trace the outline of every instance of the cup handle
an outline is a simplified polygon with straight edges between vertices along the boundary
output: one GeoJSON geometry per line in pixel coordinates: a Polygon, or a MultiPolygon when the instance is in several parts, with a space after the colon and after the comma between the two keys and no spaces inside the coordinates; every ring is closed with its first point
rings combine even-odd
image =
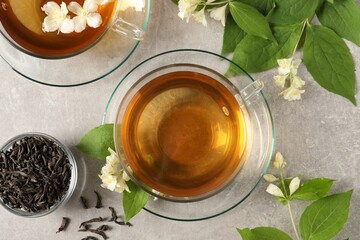
{"type": "Polygon", "coordinates": [[[114,22],[113,22],[112,26],[112,30],[125,36],[131,39],[138,40],[142,40],[144,37],[145,32],[140,28],[134,24],[128,22],[119,17],[118,16],[114,22]]]}
{"type": "Polygon", "coordinates": [[[263,89],[264,85],[263,81],[259,80],[257,80],[252,83],[248,85],[243,89],[240,92],[241,97],[244,102],[247,102],[253,97],[257,94],[263,89]]]}

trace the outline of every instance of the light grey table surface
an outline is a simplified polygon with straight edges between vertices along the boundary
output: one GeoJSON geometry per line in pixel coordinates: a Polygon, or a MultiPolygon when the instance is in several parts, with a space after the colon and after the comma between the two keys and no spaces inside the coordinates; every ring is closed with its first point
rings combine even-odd
{"type": "MultiPolygon", "coordinates": [[[[90,204],[94,205],[94,196],[92,191],[97,188],[103,196],[105,205],[114,206],[120,213],[121,209],[120,195],[100,188],[100,180],[97,176],[103,163],[90,158],[84,158],[74,147],[88,130],[100,124],[107,100],[118,82],[133,65],[150,56],[163,51],[179,48],[198,48],[220,53],[223,29],[220,23],[210,20],[207,28],[193,22],[188,24],[177,17],[178,8],[168,0],[153,1],[150,23],[146,37],[137,50],[119,70],[104,79],[89,85],[72,88],[57,88],[40,85],[25,79],[13,71],[4,61],[0,58],[0,77],[1,81],[0,96],[0,144],[4,143],[10,138],[23,132],[36,131],[45,132],[59,139],[72,148],[80,166],[80,180],[75,193],[67,205],[48,216],[36,219],[18,218],[0,207],[0,239],[80,239],[87,234],[77,232],[79,222],[97,216],[108,215],[107,209],[96,209],[82,210],[78,196],[83,195],[91,199],[90,204]],[[64,233],[55,234],[63,216],[69,217],[72,223],[64,233]]],[[[325,91],[313,80],[302,64],[299,71],[306,82],[303,100],[294,102],[288,102],[278,96],[279,89],[274,86],[272,78],[276,73],[276,69],[253,75],[256,79],[262,79],[266,84],[264,91],[270,103],[276,126],[276,151],[281,151],[289,163],[288,174],[300,174],[304,179],[321,176],[336,179],[332,192],[354,189],[349,220],[338,239],[360,239],[360,107],[355,107],[343,98],[325,91]]],[[[205,221],[187,223],[171,221],[154,216],[146,212],[142,212],[132,220],[134,227],[115,227],[108,235],[113,239],[240,239],[235,227],[275,226],[294,235],[286,207],[282,206],[271,196],[265,193],[266,183],[262,182],[251,196],[243,203],[233,210],[221,216],[205,221]]],[[[357,88],[360,89],[360,49],[353,44],[347,43],[356,61],[357,81],[357,88]]],[[[293,203],[297,222],[306,204],[293,203]]],[[[357,98],[360,103],[360,94],[358,90],[357,98]]]]}

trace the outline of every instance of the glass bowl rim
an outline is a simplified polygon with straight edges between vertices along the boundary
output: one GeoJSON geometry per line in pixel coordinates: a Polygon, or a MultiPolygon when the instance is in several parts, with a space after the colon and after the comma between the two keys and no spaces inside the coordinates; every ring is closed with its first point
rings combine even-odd
{"type": "Polygon", "coordinates": [[[74,156],[70,149],[64,144],[56,138],[45,133],[37,132],[26,132],[13,137],[7,141],[0,147],[0,151],[5,151],[12,147],[13,143],[25,137],[37,136],[41,136],[47,138],[51,140],[62,148],[67,156],[72,167],[71,172],[71,178],[69,183],[69,187],[67,191],[63,196],[59,202],[58,202],[49,209],[38,213],[28,212],[23,211],[19,209],[14,209],[5,204],[0,199],[0,204],[9,212],[21,217],[32,218],[42,217],[47,215],[55,211],[59,208],[65,205],[69,200],[73,194],[76,188],[78,175],[78,169],[76,161],[74,156]]]}
{"type": "MultiPolygon", "coordinates": [[[[108,76],[121,67],[130,57],[137,48],[141,41],[142,40],[137,40],[135,44],[125,58],[122,59],[119,64],[117,64],[114,68],[98,77],[94,78],[94,79],[78,83],[67,84],[49,83],[44,82],[40,80],[35,79],[26,75],[22,73],[16,69],[0,54],[0,56],[11,68],[15,72],[21,76],[33,82],[47,86],[52,87],[74,87],[86,85],[91,83],[96,82],[108,76]]],[[[31,54],[22,50],[8,39],[4,34],[4,33],[0,31],[1,37],[5,38],[8,43],[18,51],[22,52],[22,53],[38,59],[42,59],[48,61],[55,61],[59,59],[53,58],[47,59],[31,54]]],[[[146,31],[149,21],[151,9],[151,0],[146,0],[148,8],[147,6],[146,12],[145,21],[143,25],[143,30],[146,31]]],[[[78,56],[85,51],[83,51],[76,55],[68,58],[62,58],[65,59],[69,59],[78,56]]],[[[90,48],[94,48],[99,41],[96,41],[90,48]]]]}
{"type": "MultiPolygon", "coordinates": [[[[266,165],[260,176],[258,180],[248,193],[239,201],[235,204],[225,210],[215,214],[210,215],[210,216],[191,219],[186,218],[178,218],[166,216],[157,213],[151,210],[144,207],[144,210],[154,215],[165,219],[183,222],[190,222],[206,220],[222,215],[235,208],[240,204],[246,200],[254,191],[259,184],[263,177],[267,171],[270,165],[272,156],[274,151],[275,139],[275,129],[274,120],[270,109],[269,104],[263,92],[264,91],[260,91],[261,96],[264,101],[266,108],[269,114],[269,118],[271,123],[271,142],[270,146],[269,155],[266,165]]],[[[111,102],[117,91],[120,86],[128,76],[134,72],[135,70],[153,59],[169,54],[181,52],[190,52],[207,54],[212,55],[228,62],[239,68],[251,81],[255,82],[251,75],[240,66],[231,60],[223,56],[213,52],[205,50],[197,49],[186,48],[184,49],[176,49],[163,52],[152,56],[146,59],[139,63],[134,67],[123,77],[116,86],[109,99],[106,105],[102,121],[102,125],[106,124],[106,118],[111,102]]]]}

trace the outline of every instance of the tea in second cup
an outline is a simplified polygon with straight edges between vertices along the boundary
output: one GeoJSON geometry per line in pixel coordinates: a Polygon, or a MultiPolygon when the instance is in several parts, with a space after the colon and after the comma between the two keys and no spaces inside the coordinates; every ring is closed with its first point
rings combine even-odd
{"type": "Polygon", "coordinates": [[[0,17],[0,29],[4,36],[16,46],[28,53],[39,57],[48,58],[60,58],[72,56],[82,52],[94,45],[106,32],[111,27],[115,24],[117,29],[124,29],[123,34],[134,33],[132,38],[140,37],[143,33],[138,27],[122,20],[118,15],[119,10],[123,1],[128,2],[129,0],[51,0],[1,0],[0,17]]]}

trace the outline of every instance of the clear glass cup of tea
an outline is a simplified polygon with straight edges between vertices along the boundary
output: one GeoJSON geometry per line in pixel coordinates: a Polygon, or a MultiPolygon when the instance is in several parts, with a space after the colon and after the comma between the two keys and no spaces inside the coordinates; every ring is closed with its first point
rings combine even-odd
{"type": "Polygon", "coordinates": [[[115,146],[123,167],[133,181],[155,198],[146,205],[146,210],[160,216],[178,220],[198,220],[216,216],[227,211],[240,203],[252,192],[267,169],[272,155],[274,142],[274,126],[269,106],[261,90],[264,86],[262,81],[256,81],[240,67],[222,56],[206,51],[190,49],[180,49],[159,54],[142,62],[129,72],[119,84],[112,95],[105,112],[104,122],[115,122],[114,133],[115,146]],[[236,76],[231,76],[229,70],[241,73],[236,76]]]}
{"type": "Polygon", "coordinates": [[[129,8],[133,8],[140,11],[145,8],[146,0],[63,0],[59,1],[55,0],[0,0],[0,32],[11,45],[17,49],[29,55],[41,58],[50,59],[57,59],[71,57],[83,52],[92,47],[104,37],[110,29],[125,36],[132,39],[139,40],[143,38],[144,32],[142,28],[132,23],[125,21],[121,16],[121,12],[129,8]]]}

